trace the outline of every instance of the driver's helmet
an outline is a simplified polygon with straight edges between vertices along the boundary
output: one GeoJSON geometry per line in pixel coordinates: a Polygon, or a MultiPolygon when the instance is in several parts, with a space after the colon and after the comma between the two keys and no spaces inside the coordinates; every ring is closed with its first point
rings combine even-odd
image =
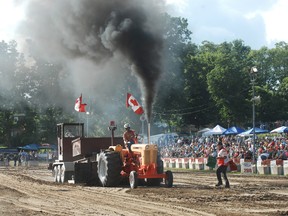
{"type": "Polygon", "coordinates": [[[127,124],[124,124],[124,127],[125,129],[130,128],[130,124],[129,123],[125,123],[127,124]]]}

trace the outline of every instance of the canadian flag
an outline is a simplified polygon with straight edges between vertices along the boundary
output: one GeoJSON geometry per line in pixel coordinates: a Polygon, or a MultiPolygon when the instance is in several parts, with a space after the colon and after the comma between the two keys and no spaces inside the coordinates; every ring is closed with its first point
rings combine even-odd
{"type": "Polygon", "coordinates": [[[129,107],[131,107],[134,112],[139,115],[143,114],[144,112],[143,108],[141,106],[135,98],[129,93],[127,93],[126,104],[127,109],[129,107]]]}
{"type": "Polygon", "coordinates": [[[78,98],[76,100],[74,109],[78,112],[86,112],[85,108],[87,104],[84,103],[83,105],[82,100],[82,93],[81,96],[78,98]]]}

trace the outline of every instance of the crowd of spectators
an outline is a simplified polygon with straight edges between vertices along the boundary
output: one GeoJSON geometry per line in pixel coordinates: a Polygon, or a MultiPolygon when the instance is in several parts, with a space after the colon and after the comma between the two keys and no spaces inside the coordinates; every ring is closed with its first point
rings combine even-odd
{"type": "Polygon", "coordinates": [[[246,139],[242,137],[232,136],[223,136],[219,137],[215,136],[207,137],[180,138],[176,140],[171,139],[167,142],[162,142],[159,139],[158,145],[160,149],[161,156],[165,158],[173,157],[173,158],[196,157],[194,158],[201,157],[216,156],[217,152],[216,146],[219,138],[221,138],[225,148],[228,150],[230,158],[236,158],[253,159],[253,152],[255,153],[254,158],[259,160],[272,159],[278,159],[287,160],[288,154],[288,136],[284,134],[283,136],[275,137],[269,137],[257,138],[255,142],[256,144],[254,149],[251,138],[246,139]]]}
{"type": "Polygon", "coordinates": [[[55,157],[55,156],[54,152],[48,151],[50,152],[45,152],[46,156],[44,154],[44,157],[36,151],[28,151],[20,150],[19,152],[15,153],[4,153],[0,154],[0,162],[4,163],[5,166],[9,166],[10,165],[10,161],[13,161],[14,166],[27,165],[28,161],[40,161],[44,160],[44,161],[48,160],[49,162],[53,160],[55,157]]]}
{"type": "Polygon", "coordinates": [[[22,164],[26,165],[27,162],[33,160],[37,160],[37,152],[33,151],[25,152],[27,151],[21,150],[20,152],[16,153],[8,153],[0,154],[0,161],[4,162],[5,165],[9,165],[10,163],[10,161],[12,161],[14,162],[14,166],[17,166],[22,164]]]}

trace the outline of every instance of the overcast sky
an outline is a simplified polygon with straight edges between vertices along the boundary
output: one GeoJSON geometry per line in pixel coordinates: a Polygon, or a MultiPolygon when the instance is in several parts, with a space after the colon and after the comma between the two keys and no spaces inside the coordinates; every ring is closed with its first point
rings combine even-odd
{"type": "MultiPolygon", "coordinates": [[[[167,0],[168,12],[173,16],[179,16],[188,19],[189,25],[189,29],[193,32],[192,37],[192,41],[199,45],[202,41],[207,40],[218,44],[226,41],[230,42],[236,39],[242,39],[245,43],[254,49],[258,49],[263,46],[274,47],[275,42],[283,41],[288,42],[288,29],[285,22],[288,18],[288,0],[167,0]]],[[[15,30],[19,21],[24,18],[24,12],[18,7],[13,6],[13,0],[0,0],[0,40],[6,40],[16,39],[15,30]]],[[[21,3],[26,1],[17,1],[21,3]]]]}

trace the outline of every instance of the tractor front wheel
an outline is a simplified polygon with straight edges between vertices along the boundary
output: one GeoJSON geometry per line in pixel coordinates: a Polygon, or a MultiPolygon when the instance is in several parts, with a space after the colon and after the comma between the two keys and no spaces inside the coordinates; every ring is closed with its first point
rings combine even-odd
{"type": "Polygon", "coordinates": [[[129,181],[131,189],[137,188],[138,186],[138,176],[136,171],[131,171],[129,177],[129,181]]]}
{"type": "Polygon", "coordinates": [[[173,176],[172,172],[168,170],[168,171],[165,172],[166,176],[165,181],[165,186],[169,188],[173,186],[173,176]]]}

